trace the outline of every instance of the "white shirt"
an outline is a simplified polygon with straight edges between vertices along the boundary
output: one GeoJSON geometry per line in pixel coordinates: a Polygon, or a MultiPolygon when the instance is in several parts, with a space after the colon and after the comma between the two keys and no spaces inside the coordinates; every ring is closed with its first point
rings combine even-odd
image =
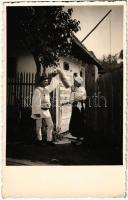
{"type": "Polygon", "coordinates": [[[82,86],[81,86],[77,88],[76,89],[73,93],[72,91],[71,100],[74,101],[79,101],[87,99],[85,98],[87,97],[85,88],[82,86]]]}
{"type": "MultiPolygon", "coordinates": [[[[81,109],[81,105],[80,101],[85,100],[87,97],[85,88],[82,86],[81,86],[77,88],[76,89],[73,93],[72,91],[71,97],[71,101],[74,101],[72,102],[77,101],[78,101],[77,108],[79,108],[80,111],[81,109]]],[[[85,103],[84,106],[85,108],[85,103]]]]}
{"type": "Polygon", "coordinates": [[[48,110],[44,110],[41,108],[50,108],[51,107],[50,98],[50,94],[59,84],[59,79],[58,74],[57,76],[52,78],[51,82],[48,86],[44,87],[39,87],[35,88],[33,95],[32,102],[32,113],[31,117],[35,119],[40,119],[34,115],[36,114],[40,114],[41,117],[39,118],[47,118],[51,116],[50,111],[49,113],[49,109],[48,110]]]}

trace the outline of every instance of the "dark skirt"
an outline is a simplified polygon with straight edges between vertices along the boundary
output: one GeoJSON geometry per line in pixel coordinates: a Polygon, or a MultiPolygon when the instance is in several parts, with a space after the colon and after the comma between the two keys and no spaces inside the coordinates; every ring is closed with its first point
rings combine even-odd
{"type": "Polygon", "coordinates": [[[85,127],[85,111],[83,106],[81,109],[81,110],[77,107],[77,103],[75,103],[77,102],[73,103],[72,108],[72,113],[69,127],[69,131],[73,136],[78,137],[84,137],[85,127]]]}

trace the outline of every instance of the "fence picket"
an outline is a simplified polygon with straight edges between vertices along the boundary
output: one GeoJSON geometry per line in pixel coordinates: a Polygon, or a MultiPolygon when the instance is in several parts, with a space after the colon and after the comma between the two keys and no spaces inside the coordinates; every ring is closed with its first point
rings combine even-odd
{"type": "Polygon", "coordinates": [[[28,105],[30,108],[30,95],[31,97],[30,90],[31,79],[31,75],[29,71],[28,78],[28,85],[29,83],[28,88],[28,105]]]}
{"type": "Polygon", "coordinates": [[[23,104],[21,103],[23,102],[22,89],[23,75],[21,71],[20,76],[20,94],[19,99],[20,103],[20,107],[22,107],[23,104]]]}
{"type": "Polygon", "coordinates": [[[26,73],[26,94],[25,92],[26,100],[26,108],[28,105],[28,73],[26,73]]]}
{"type": "Polygon", "coordinates": [[[25,82],[25,71],[23,74],[23,94],[22,92],[23,96],[23,109],[25,106],[25,84],[24,86],[25,82]]]}
{"type": "Polygon", "coordinates": [[[31,106],[32,104],[32,98],[34,87],[34,74],[32,72],[32,79],[31,92],[31,99],[30,97],[31,101],[31,106]]]}

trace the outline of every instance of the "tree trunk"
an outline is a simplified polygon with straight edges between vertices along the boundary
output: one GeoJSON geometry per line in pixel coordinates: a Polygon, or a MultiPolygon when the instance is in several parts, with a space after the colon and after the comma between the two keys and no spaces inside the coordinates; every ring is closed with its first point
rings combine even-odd
{"type": "Polygon", "coordinates": [[[41,75],[41,62],[40,64],[38,54],[33,52],[32,54],[34,58],[36,65],[36,70],[35,81],[35,85],[38,85],[38,82],[41,75]]]}

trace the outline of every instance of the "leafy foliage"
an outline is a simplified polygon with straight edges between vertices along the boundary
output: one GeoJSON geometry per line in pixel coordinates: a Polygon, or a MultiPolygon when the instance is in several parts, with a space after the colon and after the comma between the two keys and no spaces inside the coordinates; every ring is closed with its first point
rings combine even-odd
{"type": "Polygon", "coordinates": [[[105,72],[109,72],[120,67],[122,63],[119,63],[119,59],[122,59],[123,57],[123,52],[121,49],[120,54],[121,55],[116,54],[114,55],[110,55],[110,54],[107,56],[103,56],[101,60],[100,61],[101,64],[105,72]]]}
{"type": "Polygon", "coordinates": [[[19,42],[25,49],[29,50],[32,54],[37,56],[36,61],[40,61],[43,67],[51,66],[55,66],[59,60],[59,56],[66,56],[70,53],[72,42],[71,33],[80,30],[80,25],[79,27],[80,22],[75,19],[72,19],[72,15],[73,9],[69,9],[66,11],[63,10],[63,7],[59,6],[48,6],[40,7],[36,6],[32,7],[29,6],[25,7],[8,7],[8,21],[10,26],[12,23],[12,27],[9,27],[9,36],[10,36],[9,40],[13,41],[13,44],[10,45],[14,45],[19,42]]]}

